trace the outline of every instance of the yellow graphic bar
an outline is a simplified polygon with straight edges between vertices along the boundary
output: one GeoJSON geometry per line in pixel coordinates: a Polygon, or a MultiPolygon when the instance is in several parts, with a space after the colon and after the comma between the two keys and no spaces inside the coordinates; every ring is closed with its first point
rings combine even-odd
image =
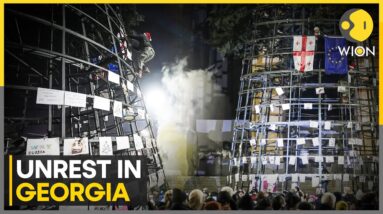
{"type": "Polygon", "coordinates": [[[9,155],[9,206],[13,206],[13,191],[12,193],[13,187],[13,176],[12,178],[13,172],[13,156],[11,155],[9,155]]]}

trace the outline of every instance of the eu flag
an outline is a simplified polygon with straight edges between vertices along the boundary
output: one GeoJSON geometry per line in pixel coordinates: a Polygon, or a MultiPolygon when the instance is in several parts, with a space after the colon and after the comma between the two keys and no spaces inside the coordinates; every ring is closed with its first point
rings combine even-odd
{"type": "Polygon", "coordinates": [[[325,70],[326,74],[347,74],[348,70],[348,66],[347,57],[346,55],[342,56],[340,50],[347,47],[346,46],[346,41],[344,38],[336,37],[327,37],[326,35],[325,40],[325,70]]]}

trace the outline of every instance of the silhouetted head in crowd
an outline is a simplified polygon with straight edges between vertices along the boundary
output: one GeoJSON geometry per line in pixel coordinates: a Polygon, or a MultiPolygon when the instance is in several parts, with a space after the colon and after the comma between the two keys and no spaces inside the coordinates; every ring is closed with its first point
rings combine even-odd
{"type": "Polygon", "coordinates": [[[269,198],[264,198],[259,201],[257,203],[255,207],[255,210],[272,210],[272,207],[271,202],[269,198]]]}
{"type": "Polygon", "coordinates": [[[193,210],[201,210],[203,205],[204,199],[204,194],[201,190],[197,189],[195,189],[190,192],[188,198],[189,196],[189,207],[193,210]]]}
{"type": "Polygon", "coordinates": [[[329,192],[327,192],[323,194],[321,198],[321,203],[319,207],[320,210],[331,210],[335,209],[336,199],[336,198],[334,194],[329,192]]]}
{"type": "Polygon", "coordinates": [[[343,200],[342,199],[342,193],[340,192],[336,192],[332,193],[334,194],[336,198],[336,202],[343,200]]]}
{"type": "Polygon", "coordinates": [[[272,206],[273,210],[282,210],[284,209],[286,205],[285,198],[281,195],[277,195],[277,196],[273,198],[272,202],[272,206]]]}
{"type": "Polygon", "coordinates": [[[338,201],[336,204],[336,210],[348,210],[348,206],[347,202],[343,201],[338,201]]]}
{"type": "Polygon", "coordinates": [[[222,191],[218,193],[217,201],[221,204],[221,209],[228,209],[226,208],[235,209],[232,206],[235,206],[235,203],[232,198],[230,194],[228,194],[230,193],[226,191],[222,191]],[[234,202],[234,205],[233,204],[234,202]]]}
{"type": "Polygon", "coordinates": [[[221,206],[218,202],[214,201],[210,201],[206,203],[205,202],[204,209],[207,210],[220,210],[221,208],[221,206]]]}
{"type": "Polygon", "coordinates": [[[313,210],[314,208],[312,204],[308,202],[304,201],[303,201],[299,203],[297,207],[297,210],[313,210]]]}
{"type": "Polygon", "coordinates": [[[171,209],[174,210],[185,210],[189,209],[187,205],[186,206],[186,201],[187,197],[186,193],[181,190],[177,188],[174,188],[172,191],[172,204],[171,209]]]}
{"type": "Polygon", "coordinates": [[[249,194],[245,194],[245,195],[241,197],[238,203],[238,209],[241,210],[252,210],[254,208],[254,204],[250,195],[249,194]]]}
{"type": "Polygon", "coordinates": [[[301,200],[296,194],[292,192],[288,192],[286,195],[286,199],[285,197],[286,203],[286,208],[290,210],[295,210],[298,204],[301,200]]]}

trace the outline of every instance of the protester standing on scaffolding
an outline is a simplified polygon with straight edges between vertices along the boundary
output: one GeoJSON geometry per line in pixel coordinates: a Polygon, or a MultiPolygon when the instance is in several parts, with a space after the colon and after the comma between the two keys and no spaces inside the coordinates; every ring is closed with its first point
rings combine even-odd
{"type": "Polygon", "coordinates": [[[150,61],[155,56],[155,52],[151,44],[152,38],[151,39],[151,34],[148,32],[138,34],[134,33],[130,35],[132,48],[135,53],[133,55],[133,66],[134,68],[137,72],[139,77],[141,78],[143,73],[144,72],[148,73],[150,72],[146,65],[146,63],[150,61]]]}

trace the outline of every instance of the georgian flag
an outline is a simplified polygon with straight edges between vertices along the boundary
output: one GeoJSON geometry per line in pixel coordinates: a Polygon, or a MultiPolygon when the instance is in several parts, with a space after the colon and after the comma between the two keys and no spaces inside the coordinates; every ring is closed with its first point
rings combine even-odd
{"type": "Polygon", "coordinates": [[[315,42],[315,36],[294,36],[293,51],[294,66],[296,70],[301,71],[299,72],[312,71],[313,69],[314,58],[315,42]]]}

